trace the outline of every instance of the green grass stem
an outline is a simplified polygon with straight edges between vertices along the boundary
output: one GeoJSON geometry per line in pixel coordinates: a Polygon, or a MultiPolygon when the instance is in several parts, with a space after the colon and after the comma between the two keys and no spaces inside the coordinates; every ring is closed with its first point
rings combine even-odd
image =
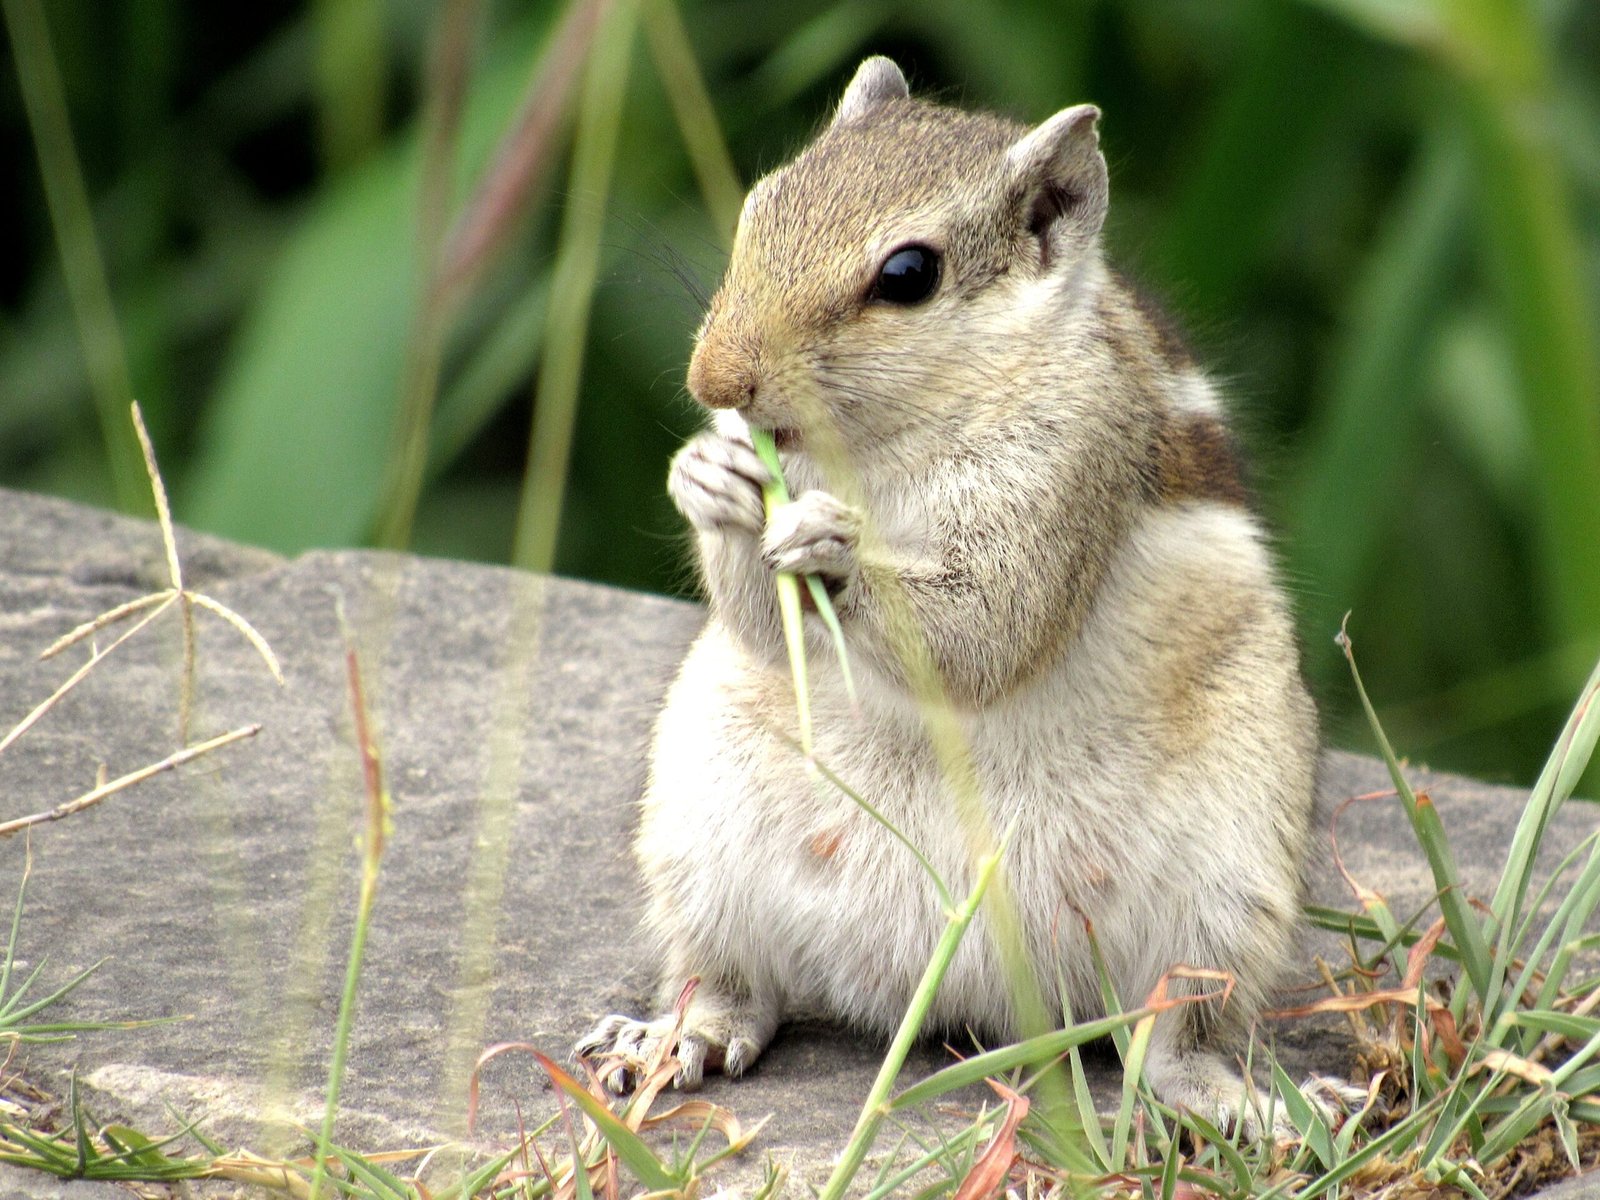
{"type": "Polygon", "coordinates": [[[730,247],[743,201],[743,190],[676,0],[643,0],[643,23],[658,74],[672,107],[699,187],[721,243],[730,247]]]}
{"type": "Polygon", "coordinates": [[[361,876],[355,922],[337,1018],[324,1114],[317,1140],[317,1158],[309,1190],[309,1200],[318,1200],[327,1178],[327,1160],[330,1154],[351,1029],[354,1022],[358,988],[370,922],[377,893],[382,856],[388,831],[392,802],[383,779],[382,761],[371,725],[357,651],[347,638],[346,662],[357,745],[363,769],[364,807],[361,876]]]}
{"type": "Polygon", "coordinates": [[[142,512],[146,489],[140,453],[124,422],[133,394],[126,354],[98,238],[44,9],[39,0],[2,0],[1,5],[35,148],[77,330],[96,404],[101,435],[118,505],[126,512],[142,512]]]}
{"type": "MultiPolygon", "coordinates": [[[[781,571],[777,576],[779,602],[792,674],[796,688],[797,708],[803,715],[800,726],[802,744],[808,757],[812,755],[808,680],[802,614],[797,577],[781,571]]],[[[856,700],[856,692],[847,645],[834,605],[821,580],[812,574],[802,579],[816,611],[830,632],[845,687],[853,704],[856,700]]],[[[775,508],[791,500],[772,434],[765,429],[751,428],[752,444],[772,477],[763,489],[763,500],[769,520],[775,508]]]]}
{"type": "Polygon", "coordinates": [[[1436,810],[1429,798],[1417,796],[1410,787],[1368,697],[1355,661],[1352,642],[1342,628],[1337,640],[1346,657],[1359,698],[1407,816],[1426,855],[1439,893],[1439,901],[1446,923],[1474,991],[1486,1007],[1492,1003],[1491,988],[1492,958],[1481,926],[1460,886],[1460,875],[1436,810]]]}
{"type": "Polygon", "coordinates": [[[394,450],[387,456],[379,492],[377,544],[399,550],[408,545],[427,471],[431,431],[447,334],[461,294],[444,286],[445,268],[443,256],[462,115],[470,74],[472,41],[479,24],[482,0],[450,0],[440,8],[428,81],[417,205],[417,254],[420,278],[411,336],[407,339],[393,436],[394,450]]]}
{"type": "Polygon", "coordinates": [[[820,1200],[842,1200],[864,1161],[890,1108],[888,1101],[895,1082],[918,1035],[940,985],[996,873],[1002,855],[997,851],[978,864],[975,886],[958,908],[947,913],[946,925],[872,1085],[850,1139],[820,1195],[820,1200]]]}
{"type": "Polygon", "coordinates": [[[593,298],[598,277],[601,244],[638,18],[639,0],[616,0],[596,35],[585,70],[567,196],[547,313],[528,460],[519,507],[512,561],[524,569],[546,572],[554,562],[593,298]]]}

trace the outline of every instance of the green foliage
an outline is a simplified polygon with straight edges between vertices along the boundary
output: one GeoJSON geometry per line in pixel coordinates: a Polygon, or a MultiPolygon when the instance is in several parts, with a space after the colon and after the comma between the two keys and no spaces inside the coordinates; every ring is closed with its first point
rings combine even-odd
{"type": "Polygon", "coordinates": [[[594,0],[532,6],[319,0],[290,15],[238,14],[234,28],[176,7],[52,2],[41,41],[35,0],[7,0],[11,52],[35,93],[47,44],[61,78],[65,123],[0,86],[0,147],[16,189],[3,203],[23,251],[0,275],[0,481],[102,501],[133,496],[120,426],[105,417],[129,390],[146,405],[182,520],[282,550],[403,538],[430,552],[512,560],[520,494],[544,521],[563,476],[560,530],[523,527],[523,560],[622,584],[673,591],[686,580],[661,482],[666,456],[697,420],[679,385],[703,295],[719,273],[735,187],[721,146],[747,182],[805,140],[863,53],[894,53],[921,91],[1035,120],[1078,98],[1101,103],[1113,173],[1112,255],[1169,300],[1238,401],[1336,738],[1358,730],[1329,640],[1342,613],[1355,609],[1399,740],[1440,763],[1528,780],[1600,638],[1600,305],[1600,9],[1571,0],[1216,0],[813,1],[732,9],[725,0],[644,3],[629,46],[579,45],[610,60],[615,149],[601,142],[586,175],[562,159],[589,105],[575,88],[541,93],[535,68],[570,19],[612,11],[594,0]],[[468,34],[460,119],[440,142],[431,47],[451,31],[468,34]],[[435,309],[436,270],[487,230],[465,284],[435,309]],[[477,202],[519,152],[534,163],[492,206],[477,202]],[[444,222],[430,225],[427,177],[442,168],[444,222]]]}

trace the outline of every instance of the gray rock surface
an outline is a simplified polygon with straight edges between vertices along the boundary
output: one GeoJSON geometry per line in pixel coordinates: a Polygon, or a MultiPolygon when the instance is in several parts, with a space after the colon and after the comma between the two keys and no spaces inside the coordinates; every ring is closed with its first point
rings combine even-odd
{"type": "MultiPolygon", "coordinates": [[[[32,833],[33,866],[18,956],[32,965],[49,956],[43,983],[108,960],[59,1010],[64,1019],[182,1018],[25,1050],[24,1071],[60,1095],[70,1069],[94,1089],[96,1116],[120,1113],[155,1131],[172,1128],[164,1104],[198,1118],[221,1140],[267,1150],[287,1136],[261,1122],[272,1111],[313,1126],[318,1119],[359,878],[360,765],[354,748],[340,612],[358,644],[394,806],[342,1097],[339,1140],[368,1151],[462,1136],[466,1071],[484,1046],[526,1040],[561,1061],[574,1038],[606,1011],[642,1008],[650,983],[627,844],[652,714],[701,613],[688,604],[487,567],[361,552],[311,553],[292,561],[196,535],[183,536],[187,581],[246,616],[278,652],[287,684],[277,688],[248,644],[220,621],[202,612],[196,738],[259,721],[261,734],[32,833]]],[[[24,494],[0,492],[0,735],[84,660],[82,649],[41,664],[37,652],[72,627],[163,582],[155,526],[24,494]]],[[[113,778],[176,748],[181,651],[173,612],[104,661],[86,682],[0,758],[0,820],[48,808],[91,787],[102,764],[113,778]]],[[[713,1079],[704,1094],[750,1121],[775,1113],[754,1150],[715,1179],[748,1186],[769,1153],[813,1178],[844,1143],[882,1047],[827,1027],[785,1028],[754,1072],[736,1084],[713,1079]]],[[[1354,804],[1339,821],[1345,865],[1404,913],[1425,903],[1433,885],[1395,801],[1354,804]]],[[[1521,806],[1521,793],[1417,772],[1437,804],[1474,890],[1487,896],[1521,806]]],[[[520,1103],[531,1122],[555,1110],[552,1095],[527,1056],[509,1053],[486,1069],[476,1144],[505,1145],[520,1103]]],[[[1342,1074],[1348,1053],[1336,1025],[1293,1023],[1276,1032],[1290,1062],[1342,1074]]],[[[1389,785],[1381,764],[1336,752],[1327,758],[1324,806],[1389,785]]],[[[104,1191],[5,1169],[0,1194],[98,1198],[104,1191]]],[[[0,904],[10,904],[24,864],[22,839],[0,842],[0,904]]],[[[1549,842],[1565,849],[1596,826],[1592,808],[1569,806],[1549,842]]],[[[1321,852],[1313,888],[1320,901],[1343,904],[1350,894],[1321,852]]],[[[949,1060],[932,1045],[914,1054],[908,1078],[949,1060]]],[[[1307,969],[1312,951],[1338,956],[1334,938],[1307,938],[1307,969]]],[[[1110,1062],[1098,1060],[1104,1087],[1114,1086],[1110,1062]]]]}

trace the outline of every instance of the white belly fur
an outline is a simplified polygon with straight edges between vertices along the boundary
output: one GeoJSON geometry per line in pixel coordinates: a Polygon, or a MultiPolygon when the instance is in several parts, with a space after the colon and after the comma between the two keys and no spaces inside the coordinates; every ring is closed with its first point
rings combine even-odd
{"type": "MultiPolygon", "coordinates": [[[[1062,658],[996,703],[961,717],[993,829],[1016,826],[1004,863],[1046,996],[1055,999],[1064,980],[1075,1017],[1099,1010],[1098,987],[1086,948],[1083,919],[1090,918],[1124,1003],[1136,1004],[1174,962],[1259,974],[1263,947],[1229,932],[1250,925],[1252,905],[1293,910],[1299,847],[1290,812],[1311,781],[1263,776],[1264,765],[1286,757],[1260,752],[1265,740],[1299,732],[1301,698],[1285,613],[1228,610],[1233,603],[1259,606],[1268,562],[1252,519],[1230,508],[1195,506],[1153,513],[1125,546],[1080,634],[1062,658]],[[1232,656],[1256,682],[1254,703],[1212,701],[1205,673],[1229,668],[1213,653],[1187,682],[1173,667],[1193,621],[1209,628],[1195,643],[1215,647],[1216,630],[1237,628],[1232,656]]],[[[691,650],[660,719],[637,849],[651,894],[650,925],[687,969],[777,995],[786,1013],[816,1013],[884,1033],[896,1027],[945,924],[935,890],[910,852],[833,786],[809,782],[793,745],[792,686],[783,668],[752,664],[714,621],[691,650]]],[[[810,656],[819,758],[873,804],[931,859],[959,900],[971,884],[970,850],[915,706],[868,663],[856,663],[862,714],[852,715],[830,649],[810,656]]],[[[1012,1033],[1010,999],[981,914],[941,986],[929,1024],[1012,1033]]]]}

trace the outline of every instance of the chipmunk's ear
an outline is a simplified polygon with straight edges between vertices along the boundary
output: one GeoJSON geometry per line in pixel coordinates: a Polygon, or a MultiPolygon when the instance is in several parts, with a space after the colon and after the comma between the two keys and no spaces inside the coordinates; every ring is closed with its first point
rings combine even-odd
{"type": "Polygon", "coordinates": [[[1046,267],[1064,239],[1089,240],[1098,234],[1103,224],[1108,202],[1107,166],[1100,150],[1096,125],[1101,113],[1095,105],[1083,104],[1060,111],[1013,144],[1007,152],[1006,163],[1013,180],[1012,193],[1021,199],[1028,232],[1040,240],[1042,261],[1046,267]]]}
{"type": "Polygon", "coordinates": [[[833,124],[842,125],[859,119],[885,103],[909,98],[909,89],[903,73],[891,59],[883,56],[872,56],[861,63],[841,99],[833,124]]]}

